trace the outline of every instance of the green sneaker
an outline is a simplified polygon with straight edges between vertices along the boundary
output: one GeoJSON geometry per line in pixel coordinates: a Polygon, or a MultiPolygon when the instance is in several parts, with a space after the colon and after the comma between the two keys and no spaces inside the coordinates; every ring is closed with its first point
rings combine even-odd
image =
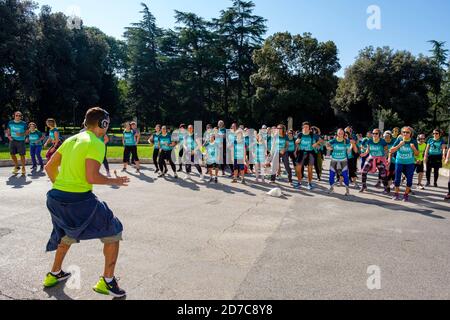
{"type": "Polygon", "coordinates": [[[71,277],[71,274],[70,273],[66,273],[63,271],[62,271],[57,275],[56,276],[51,273],[48,273],[43,283],[43,286],[46,288],[51,288],[55,286],[61,282],[66,280],[71,277]]]}
{"type": "Polygon", "coordinates": [[[117,281],[119,280],[115,278],[109,283],[108,284],[104,277],[101,277],[98,283],[93,288],[93,290],[97,293],[104,295],[109,295],[117,298],[121,298],[126,296],[126,292],[123,290],[119,288],[117,281]]]}

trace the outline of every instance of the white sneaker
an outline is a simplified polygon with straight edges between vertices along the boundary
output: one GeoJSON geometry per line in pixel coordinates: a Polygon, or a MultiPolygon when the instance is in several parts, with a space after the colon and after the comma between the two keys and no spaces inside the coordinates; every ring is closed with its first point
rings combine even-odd
{"type": "Polygon", "coordinates": [[[200,176],[200,180],[204,180],[205,178],[204,174],[201,174],[200,176]]]}

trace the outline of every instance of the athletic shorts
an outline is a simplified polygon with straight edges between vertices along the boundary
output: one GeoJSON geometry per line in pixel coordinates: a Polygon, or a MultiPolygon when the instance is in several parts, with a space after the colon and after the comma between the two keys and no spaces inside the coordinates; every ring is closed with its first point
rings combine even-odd
{"type": "Polygon", "coordinates": [[[219,166],[215,163],[211,164],[207,164],[207,169],[217,169],[218,167],[219,166]]]}
{"type": "Polygon", "coordinates": [[[47,251],[55,251],[59,243],[70,245],[88,240],[100,239],[103,243],[108,244],[120,241],[122,240],[123,227],[119,219],[115,216],[106,203],[100,200],[91,192],[83,194],[78,194],[62,192],[57,190],[51,190],[47,195],[47,208],[49,209],[53,225],[53,231],[47,246],[47,251]]]}
{"type": "Polygon", "coordinates": [[[9,145],[10,153],[11,155],[15,155],[19,154],[21,156],[25,156],[26,154],[26,146],[25,141],[23,141],[11,140],[9,145]]]}
{"type": "Polygon", "coordinates": [[[245,164],[240,164],[239,165],[238,160],[234,160],[234,171],[244,171],[245,169],[245,164]]]}
{"type": "Polygon", "coordinates": [[[302,166],[314,166],[315,162],[315,159],[316,155],[314,151],[306,151],[300,150],[297,159],[297,165],[302,166]]]}
{"type": "Polygon", "coordinates": [[[424,170],[424,166],[423,162],[419,164],[417,164],[415,165],[416,173],[418,174],[426,172],[424,170]]]}
{"type": "Polygon", "coordinates": [[[137,150],[137,146],[125,146],[124,150],[123,163],[128,163],[130,159],[130,155],[131,155],[133,160],[136,161],[140,161],[138,155],[137,150]]]}
{"type": "MultiPolygon", "coordinates": [[[[114,236],[108,237],[100,238],[100,241],[104,244],[110,244],[122,241],[123,240],[122,235],[122,233],[118,233],[120,234],[114,236]]],[[[69,246],[79,243],[80,241],[77,240],[69,237],[67,236],[65,236],[61,239],[61,243],[66,245],[69,246]]]]}

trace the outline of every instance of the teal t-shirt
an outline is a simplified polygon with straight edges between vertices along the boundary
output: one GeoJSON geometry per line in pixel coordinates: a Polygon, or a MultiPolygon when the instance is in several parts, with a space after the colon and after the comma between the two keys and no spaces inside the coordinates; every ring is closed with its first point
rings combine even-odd
{"type": "Polygon", "coordinates": [[[124,145],[127,146],[136,146],[135,134],[134,131],[124,131],[123,136],[124,134],[124,145]]]}
{"type": "Polygon", "coordinates": [[[385,155],[385,148],[387,145],[386,141],[384,139],[380,139],[376,144],[373,139],[370,139],[367,143],[367,144],[370,148],[370,156],[377,157],[384,157],[385,155]]]}
{"type": "MultiPolygon", "coordinates": [[[[390,143],[387,143],[388,149],[389,150],[390,150],[394,147],[395,147],[396,140],[394,139],[392,139],[390,143]]],[[[391,159],[395,160],[397,155],[397,153],[393,153],[391,159]]]]}
{"type": "MultiPolygon", "coordinates": [[[[410,144],[414,144],[414,145],[418,150],[418,145],[417,140],[413,139],[409,142],[408,142],[397,151],[396,162],[398,164],[407,165],[416,163],[414,152],[410,145],[410,144]]],[[[393,147],[397,147],[403,140],[403,138],[398,138],[393,147]]]]}
{"type": "Polygon", "coordinates": [[[52,141],[55,141],[56,137],[55,139],[55,134],[56,132],[60,133],[59,132],[57,128],[54,128],[49,131],[49,136],[52,141]]]}
{"type": "Polygon", "coordinates": [[[339,141],[336,139],[334,139],[329,142],[333,149],[331,156],[333,160],[338,161],[342,161],[348,159],[348,151],[350,146],[345,139],[343,141],[339,141]]]}
{"type": "Polygon", "coordinates": [[[432,138],[428,140],[427,144],[430,146],[429,151],[429,155],[438,156],[442,156],[442,145],[445,145],[445,141],[442,138],[436,141],[436,140],[432,138]]]}
{"type": "Polygon", "coordinates": [[[154,149],[159,149],[159,142],[160,134],[156,134],[156,132],[153,136],[154,144],[154,149]]]}
{"type": "Polygon", "coordinates": [[[301,132],[298,136],[298,139],[301,139],[301,142],[299,148],[302,151],[314,151],[313,145],[317,143],[320,139],[319,136],[311,134],[305,135],[302,133],[301,132]]]}
{"type": "Polygon", "coordinates": [[[206,159],[207,164],[211,165],[212,164],[218,164],[218,156],[220,148],[220,142],[218,141],[216,141],[213,143],[208,142],[206,145],[207,161],[206,159]]]}
{"type": "Polygon", "coordinates": [[[186,148],[189,150],[194,151],[196,143],[195,142],[195,137],[193,133],[192,135],[188,135],[185,137],[186,143],[186,148]]]}
{"type": "Polygon", "coordinates": [[[159,139],[160,147],[162,150],[166,151],[170,151],[174,148],[170,146],[172,142],[172,139],[170,134],[166,134],[166,136],[162,135],[160,135],[159,139]]]}
{"type": "Polygon", "coordinates": [[[43,137],[43,133],[38,130],[37,130],[33,132],[30,131],[28,138],[29,138],[30,145],[32,145],[37,146],[42,145],[42,140],[39,140],[43,137]]]}
{"type": "Polygon", "coordinates": [[[244,160],[245,156],[245,141],[239,142],[236,140],[234,143],[234,156],[235,160],[244,160]]]}
{"type": "Polygon", "coordinates": [[[22,121],[19,122],[11,121],[8,124],[7,128],[10,130],[10,134],[13,140],[18,141],[25,141],[26,137],[25,138],[25,133],[27,130],[27,126],[26,122],[22,121]]]}
{"type": "Polygon", "coordinates": [[[291,139],[288,139],[289,146],[288,147],[288,152],[295,152],[295,140],[293,139],[289,140],[291,139]]]}
{"type": "Polygon", "coordinates": [[[261,163],[265,163],[266,156],[267,154],[267,149],[264,143],[257,143],[256,146],[256,163],[261,164],[261,163]]]}

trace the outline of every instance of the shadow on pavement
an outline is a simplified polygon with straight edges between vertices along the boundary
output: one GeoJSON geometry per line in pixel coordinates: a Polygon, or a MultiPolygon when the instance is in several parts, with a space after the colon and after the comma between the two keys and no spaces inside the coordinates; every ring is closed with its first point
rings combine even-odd
{"type": "Polygon", "coordinates": [[[31,181],[27,181],[27,177],[25,176],[11,176],[6,183],[7,186],[11,186],[14,189],[21,189],[28,185],[29,185],[33,182],[31,181]]]}

